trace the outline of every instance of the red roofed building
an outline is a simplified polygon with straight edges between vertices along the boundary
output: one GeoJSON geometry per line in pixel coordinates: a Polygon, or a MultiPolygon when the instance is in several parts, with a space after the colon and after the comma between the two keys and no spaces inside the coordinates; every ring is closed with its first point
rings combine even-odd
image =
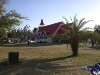
{"type": "Polygon", "coordinates": [[[41,22],[37,32],[37,37],[35,41],[38,42],[45,42],[52,43],[52,37],[57,35],[58,34],[63,35],[61,34],[65,34],[67,28],[63,22],[59,22],[52,24],[44,26],[46,25],[44,23],[42,19],[41,22]]]}

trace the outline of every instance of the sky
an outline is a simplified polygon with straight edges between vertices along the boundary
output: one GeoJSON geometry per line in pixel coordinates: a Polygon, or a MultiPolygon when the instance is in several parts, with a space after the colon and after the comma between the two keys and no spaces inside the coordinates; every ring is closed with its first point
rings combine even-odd
{"type": "Polygon", "coordinates": [[[35,27],[38,27],[40,23],[40,22],[42,18],[46,26],[47,25],[52,24],[60,21],[64,21],[64,22],[66,21],[62,18],[65,17],[66,17],[69,21],[71,16],[73,18],[76,13],[78,18],[78,19],[85,18],[87,19],[85,20],[94,20],[85,25],[85,27],[89,27],[93,28],[96,24],[100,24],[100,0],[10,0],[8,4],[7,3],[6,8],[9,12],[9,10],[15,10],[19,13],[20,13],[24,16],[28,17],[30,19],[26,21],[25,19],[22,24],[21,23],[20,27],[24,27],[25,25],[29,25],[31,30],[32,29],[35,27]]]}

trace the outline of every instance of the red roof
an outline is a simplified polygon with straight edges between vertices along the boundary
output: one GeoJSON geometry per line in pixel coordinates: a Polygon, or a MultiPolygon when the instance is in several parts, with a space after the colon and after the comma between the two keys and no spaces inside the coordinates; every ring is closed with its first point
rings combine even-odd
{"type": "Polygon", "coordinates": [[[49,25],[41,27],[40,26],[38,32],[44,32],[45,31],[47,35],[50,35],[55,33],[56,30],[58,35],[59,34],[64,34],[65,33],[65,29],[61,27],[60,28],[59,27],[62,23],[63,22],[60,22],[56,23],[49,25]],[[58,32],[57,30],[59,28],[58,32]]]}
{"type": "Polygon", "coordinates": [[[56,23],[49,25],[41,27],[40,26],[38,32],[44,32],[45,31],[47,35],[49,35],[54,34],[54,33],[61,24],[63,22],[60,22],[56,23]]]}
{"type": "Polygon", "coordinates": [[[61,27],[58,31],[57,34],[63,34],[67,31],[65,29],[61,27]]]}

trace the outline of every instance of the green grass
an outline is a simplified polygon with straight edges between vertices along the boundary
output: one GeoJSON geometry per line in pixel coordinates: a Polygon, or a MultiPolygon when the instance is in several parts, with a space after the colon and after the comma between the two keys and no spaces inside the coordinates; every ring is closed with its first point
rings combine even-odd
{"type": "Polygon", "coordinates": [[[26,45],[22,45],[16,44],[18,45],[14,45],[10,44],[12,45],[4,45],[0,47],[0,75],[91,75],[90,71],[84,70],[81,68],[89,64],[90,65],[97,63],[100,63],[100,50],[92,49],[87,47],[83,47],[79,48],[79,56],[77,57],[70,57],[71,53],[70,46],[67,50],[67,48],[66,44],[47,44],[49,45],[45,44],[41,45],[42,44],[32,44],[28,46],[26,45]],[[8,61],[7,60],[9,51],[10,52],[15,52],[18,51],[20,56],[20,63],[15,65],[8,65],[8,61]]]}

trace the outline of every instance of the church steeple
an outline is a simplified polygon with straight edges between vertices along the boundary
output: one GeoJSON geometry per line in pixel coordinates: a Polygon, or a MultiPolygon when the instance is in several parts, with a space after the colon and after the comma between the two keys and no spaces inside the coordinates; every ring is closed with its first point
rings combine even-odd
{"type": "Polygon", "coordinates": [[[44,26],[45,25],[43,21],[43,19],[41,19],[40,26],[44,26]]]}

